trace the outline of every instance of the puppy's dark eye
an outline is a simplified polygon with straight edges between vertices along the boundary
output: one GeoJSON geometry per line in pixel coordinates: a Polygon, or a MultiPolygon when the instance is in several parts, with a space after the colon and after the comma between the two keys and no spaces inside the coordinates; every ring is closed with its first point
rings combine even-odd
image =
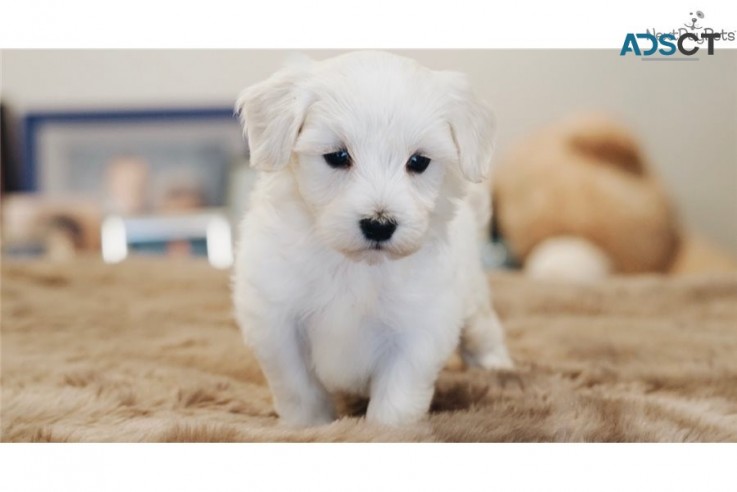
{"type": "Polygon", "coordinates": [[[413,154],[407,162],[406,167],[409,172],[419,174],[424,172],[430,164],[431,160],[430,158],[417,154],[413,154]]]}
{"type": "Polygon", "coordinates": [[[331,153],[325,154],[324,153],[323,157],[327,164],[333,168],[337,168],[344,169],[349,168],[351,164],[351,159],[349,153],[344,149],[331,153]]]}

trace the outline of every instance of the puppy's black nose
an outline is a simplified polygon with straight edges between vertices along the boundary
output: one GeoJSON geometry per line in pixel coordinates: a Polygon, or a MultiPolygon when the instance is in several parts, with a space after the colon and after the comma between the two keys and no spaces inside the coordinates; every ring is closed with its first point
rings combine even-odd
{"type": "Polygon", "coordinates": [[[368,218],[360,220],[359,222],[362,232],[366,239],[378,242],[383,242],[390,239],[396,229],[397,224],[394,220],[382,221],[368,218]]]}

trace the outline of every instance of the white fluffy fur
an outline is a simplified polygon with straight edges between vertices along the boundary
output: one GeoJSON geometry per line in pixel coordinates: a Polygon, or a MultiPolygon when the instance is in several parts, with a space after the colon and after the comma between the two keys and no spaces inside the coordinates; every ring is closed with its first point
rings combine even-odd
{"type": "Polygon", "coordinates": [[[272,390],[277,411],[284,423],[301,426],[328,423],[335,417],[331,393],[346,392],[369,396],[368,420],[397,426],[418,420],[427,412],[438,372],[461,340],[465,361],[488,369],[512,365],[504,344],[502,328],[490,304],[488,287],[479,258],[478,230],[489,219],[487,187],[468,183],[483,181],[489,172],[494,127],[491,112],[473,96],[462,74],[431,71],[406,58],[379,52],[356,52],[320,62],[306,60],[288,65],[265,81],[245,89],[237,104],[250,145],[252,166],[262,171],[241,227],[234,278],[234,298],[237,317],[246,340],[255,351],[272,390]],[[358,223],[363,217],[392,217],[399,226],[381,250],[375,250],[362,234],[358,223]],[[349,169],[331,169],[321,155],[346,147],[354,162],[349,169]],[[405,164],[415,151],[433,159],[424,174],[407,173],[405,164]]]}

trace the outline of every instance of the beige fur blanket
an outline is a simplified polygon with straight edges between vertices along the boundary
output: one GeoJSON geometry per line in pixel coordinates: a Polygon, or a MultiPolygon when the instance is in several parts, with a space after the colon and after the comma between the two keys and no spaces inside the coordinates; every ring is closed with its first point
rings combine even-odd
{"type": "Polygon", "coordinates": [[[3,441],[737,441],[737,275],[678,277],[625,277],[586,287],[536,283],[512,274],[494,274],[490,279],[517,369],[508,373],[467,372],[451,364],[440,376],[430,418],[410,428],[390,429],[371,426],[360,417],[361,402],[341,400],[342,418],[328,426],[303,430],[281,428],[273,412],[269,391],[255,361],[244,346],[232,318],[227,275],[202,263],[140,260],[109,267],[90,260],[67,264],[5,263],[2,275],[2,436],[3,441]]]}

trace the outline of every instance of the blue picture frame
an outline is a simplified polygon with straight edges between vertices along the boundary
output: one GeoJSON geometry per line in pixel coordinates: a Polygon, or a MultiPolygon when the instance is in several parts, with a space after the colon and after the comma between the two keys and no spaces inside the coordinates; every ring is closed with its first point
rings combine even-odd
{"type": "Polygon", "coordinates": [[[231,120],[235,126],[238,122],[232,107],[204,107],[202,108],[169,108],[147,109],[127,109],[121,110],[107,109],[84,111],[59,111],[33,112],[26,115],[23,120],[23,154],[22,167],[20,175],[20,185],[21,191],[31,192],[38,191],[38,157],[39,131],[46,125],[53,124],[72,125],[80,123],[98,123],[103,125],[162,122],[183,122],[190,121],[195,122],[231,120]]]}

